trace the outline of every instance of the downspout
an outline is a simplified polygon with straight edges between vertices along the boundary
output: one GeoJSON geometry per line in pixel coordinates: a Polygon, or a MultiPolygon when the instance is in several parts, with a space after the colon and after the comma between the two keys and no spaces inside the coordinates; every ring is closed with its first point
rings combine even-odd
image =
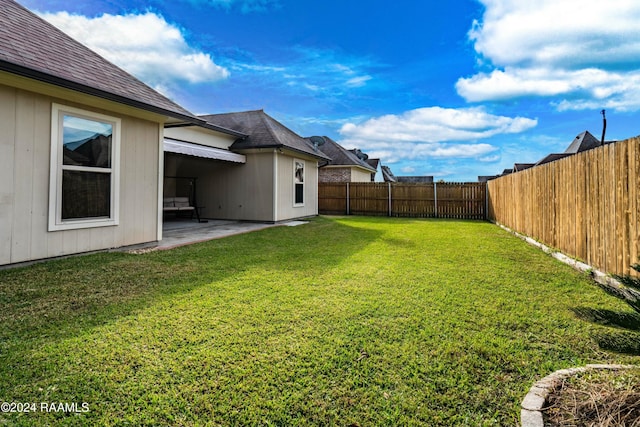
{"type": "Polygon", "coordinates": [[[277,222],[278,214],[278,199],[277,195],[278,191],[278,149],[274,149],[273,164],[273,196],[272,200],[273,206],[273,222],[277,222]]]}

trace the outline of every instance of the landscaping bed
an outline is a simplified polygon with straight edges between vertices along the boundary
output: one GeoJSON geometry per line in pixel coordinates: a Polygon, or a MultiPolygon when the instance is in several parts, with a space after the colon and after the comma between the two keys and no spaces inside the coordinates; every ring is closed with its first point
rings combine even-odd
{"type": "Polygon", "coordinates": [[[547,399],[547,406],[544,411],[545,426],[608,427],[640,427],[640,368],[631,370],[592,370],[570,377],[558,384],[547,399]]]}
{"type": "Polygon", "coordinates": [[[0,413],[0,425],[149,425],[292,425],[432,425],[517,425],[520,402],[533,382],[558,369],[590,363],[638,364],[639,357],[601,350],[595,337],[608,333],[605,327],[577,317],[576,310],[592,308],[624,313],[626,305],[606,295],[584,276],[491,224],[478,221],[430,220],[348,217],[319,217],[300,227],[279,227],[175,249],[141,254],[107,253],[64,259],[0,273],[0,401],[88,404],[87,411],[0,413]]]}

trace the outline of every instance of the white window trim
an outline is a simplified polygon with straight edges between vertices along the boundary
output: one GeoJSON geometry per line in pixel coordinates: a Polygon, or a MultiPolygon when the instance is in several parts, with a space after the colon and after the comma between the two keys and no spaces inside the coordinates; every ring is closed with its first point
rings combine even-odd
{"type": "MultiPolygon", "coordinates": [[[[52,108],[51,131],[50,179],[49,192],[49,218],[48,231],[55,231],[112,226],[119,225],[120,153],[121,119],[81,109],[53,103],[52,108]],[[106,218],[95,218],[62,220],[62,182],[63,160],[63,118],[65,114],[89,120],[95,120],[112,124],[113,128],[111,150],[111,187],[110,216],[106,218]]],[[[66,165],[63,169],[82,171],[95,171],[96,168],[66,165]]]]}
{"type": "Polygon", "coordinates": [[[293,184],[293,207],[304,207],[306,198],[305,190],[306,182],[306,163],[304,160],[293,158],[293,174],[292,178],[293,184]],[[295,172],[296,163],[302,163],[303,167],[303,180],[302,184],[303,188],[303,203],[296,203],[296,185],[301,183],[296,183],[295,172]]]}

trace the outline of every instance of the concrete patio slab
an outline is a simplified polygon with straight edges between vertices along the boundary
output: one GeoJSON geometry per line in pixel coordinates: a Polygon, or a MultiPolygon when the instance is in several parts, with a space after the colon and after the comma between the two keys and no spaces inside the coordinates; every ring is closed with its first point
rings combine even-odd
{"type": "Polygon", "coordinates": [[[238,234],[246,233],[281,225],[276,223],[264,223],[244,222],[225,220],[209,220],[205,223],[199,223],[195,221],[166,221],[163,226],[163,238],[154,249],[161,250],[165,250],[177,247],[206,241],[238,234]]]}

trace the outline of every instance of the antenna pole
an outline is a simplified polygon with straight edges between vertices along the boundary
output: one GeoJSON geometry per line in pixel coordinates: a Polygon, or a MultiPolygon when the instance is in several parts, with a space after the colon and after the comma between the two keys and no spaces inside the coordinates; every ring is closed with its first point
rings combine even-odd
{"type": "Polygon", "coordinates": [[[601,113],[603,117],[603,127],[601,139],[601,145],[604,145],[605,141],[605,136],[607,124],[606,117],[606,111],[603,109],[601,112],[601,113]]]}

